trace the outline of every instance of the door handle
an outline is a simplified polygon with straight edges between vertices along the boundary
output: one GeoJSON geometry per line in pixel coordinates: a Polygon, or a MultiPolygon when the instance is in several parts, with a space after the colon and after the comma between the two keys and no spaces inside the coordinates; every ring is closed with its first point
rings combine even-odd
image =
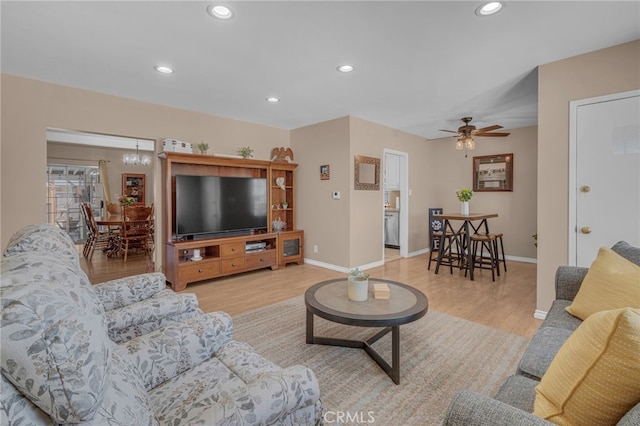
{"type": "Polygon", "coordinates": [[[591,229],[587,226],[585,226],[580,229],[581,233],[585,234],[589,234],[591,233],[591,229]]]}
{"type": "Polygon", "coordinates": [[[580,187],[580,191],[584,193],[587,193],[591,191],[591,190],[590,186],[586,185],[584,185],[580,187]]]}

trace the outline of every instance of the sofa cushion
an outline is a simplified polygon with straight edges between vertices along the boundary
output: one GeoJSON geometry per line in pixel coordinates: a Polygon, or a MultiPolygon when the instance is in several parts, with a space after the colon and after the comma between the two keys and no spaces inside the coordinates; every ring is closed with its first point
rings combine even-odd
{"type": "Polygon", "coordinates": [[[565,308],[571,305],[572,302],[568,300],[555,300],[547,314],[541,327],[551,327],[560,328],[573,331],[579,327],[582,322],[582,320],[568,313],[565,308]]]}
{"type": "Polygon", "coordinates": [[[635,247],[631,245],[624,241],[620,241],[613,246],[612,245],[612,250],[621,255],[621,256],[637,265],[640,265],[640,247],[635,247]]]}
{"type": "MultiPolygon", "coordinates": [[[[91,419],[102,402],[109,379],[109,363],[110,345],[101,311],[87,286],[62,281],[65,277],[49,273],[51,280],[44,285],[38,281],[28,285],[4,285],[22,271],[3,269],[7,262],[3,259],[1,317],[1,372],[20,392],[57,422],[61,423],[82,421],[91,419]]],[[[40,266],[34,265],[31,273],[36,276],[42,268],[52,271],[64,269],[64,265],[46,263],[40,266]]]]}
{"type": "Polygon", "coordinates": [[[627,307],[640,308],[640,266],[636,265],[607,247],[601,247],[596,260],[592,263],[572,304],[565,309],[571,314],[583,320],[592,314],[601,311],[627,307]]]}
{"type": "Polygon", "coordinates": [[[534,406],[534,414],[555,423],[562,424],[616,424],[640,399],[640,309],[623,308],[593,314],[569,337],[551,364],[536,389],[536,396],[534,406]]]}
{"type": "Polygon", "coordinates": [[[533,412],[534,401],[536,396],[535,388],[539,383],[539,381],[519,375],[515,375],[507,378],[496,395],[495,399],[527,412],[533,412]]]}
{"type": "Polygon", "coordinates": [[[542,327],[537,330],[524,353],[519,363],[518,368],[519,373],[524,373],[528,376],[535,379],[540,380],[548,369],[554,358],[562,346],[572,333],[572,331],[566,329],[551,327],[542,327]]]}

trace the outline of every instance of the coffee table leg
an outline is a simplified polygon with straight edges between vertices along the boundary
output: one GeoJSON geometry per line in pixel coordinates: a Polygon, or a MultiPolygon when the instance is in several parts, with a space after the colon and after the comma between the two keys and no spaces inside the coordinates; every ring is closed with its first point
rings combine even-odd
{"type": "Polygon", "coordinates": [[[306,326],[306,344],[317,344],[356,348],[363,349],[393,381],[397,386],[400,382],[400,335],[399,326],[391,326],[383,329],[370,338],[365,341],[358,341],[324,337],[314,337],[313,313],[307,309],[306,326]],[[392,355],[391,366],[371,345],[388,333],[391,331],[392,335],[392,355]]]}
{"type": "Polygon", "coordinates": [[[309,310],[307,310],[306,325],[306,344],[310,344],[314,343],[314,320],[313,318],[314,314],[309,310]]]}
{"type": "Polygon", "coordinates": [[[392,326],[392,368],[391,377],[395,384],[400,384],[400,331],[399,326],[392,326]]]}

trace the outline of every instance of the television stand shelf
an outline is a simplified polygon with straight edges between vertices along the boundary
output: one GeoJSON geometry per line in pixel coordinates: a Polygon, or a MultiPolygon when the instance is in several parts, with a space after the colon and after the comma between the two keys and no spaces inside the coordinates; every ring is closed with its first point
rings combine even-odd
{"type": "Polygon", "coordinates": [[[189,283],[200,281],[233,274],[270,267],[273,270],[278,269],[277,251],[278,235],[274,233],[252,235],[176,242],[167,244],[167,256],[168,262],[166,270],[167,280],[172,284],[172,288],[176,291],[184,290],[189,283]],[[193,260],[195,249],[200,250],[201,260],[193,260]],[[263,245],[264,249],[251,249],[247,250],[247,246],[251,247],[257,244],[263,245]]]}

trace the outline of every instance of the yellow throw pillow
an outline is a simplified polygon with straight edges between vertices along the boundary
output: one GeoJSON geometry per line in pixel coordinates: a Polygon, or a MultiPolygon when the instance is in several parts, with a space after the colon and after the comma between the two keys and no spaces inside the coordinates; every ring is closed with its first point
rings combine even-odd
{"type": "Polygon", "coordinates": [[[533,414],[560,425],[588,424],[599,425],[614,425],[636,404],[640,401],[640,309],[623,308],[593,314],[578,327],[562,346],[536,388],[536,394],[533,414]]]}
{"type": "Polygon", "coordinates": [[[571,305],[564,309],[572,315],[584,320],[592,314],[597,312],[625,307],[640,308],[640,267],[619,255],[608,247],[602,247],[599,251],[597,258],[591,265],[588,272],[583,281],[578,292],[571,305]]]}

